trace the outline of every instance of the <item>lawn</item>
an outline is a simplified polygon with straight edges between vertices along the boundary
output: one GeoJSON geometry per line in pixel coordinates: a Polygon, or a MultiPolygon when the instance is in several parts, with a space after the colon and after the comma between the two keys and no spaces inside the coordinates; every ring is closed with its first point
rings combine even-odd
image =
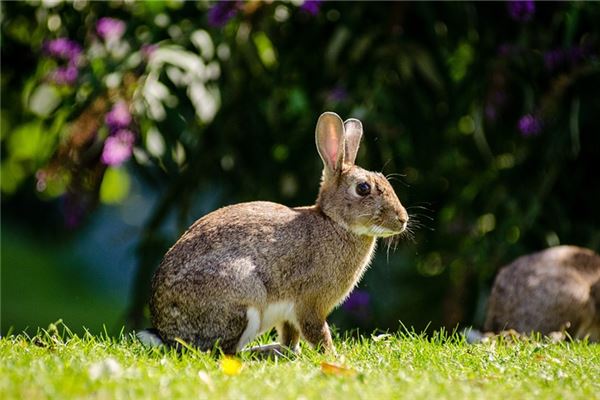
{"type": "Polygon", "coordinates": [[[231,359],[185,349],[181,355],[171,351],[146,349],[128,334],[115,338],[69,334],[59,325],[34,336],[14,335],[0,339],[0,399],[75,398],[99,398],[103,399],[146,398],[285,399],[311,398],[348,399],[357,398],[370,399],[405,398],[439,399],[574,398],[589,399],[600,398],[600,346],[581,342],[551,342],[546,340],[501,338],[478,344],[468,344],[458,335],[435,334],[428,337],[408,332],[391,335],[336,339],[337,355],[322,355],[304,347],[302,355],[291,359],[259,360],[249,354],[231,359]]]}

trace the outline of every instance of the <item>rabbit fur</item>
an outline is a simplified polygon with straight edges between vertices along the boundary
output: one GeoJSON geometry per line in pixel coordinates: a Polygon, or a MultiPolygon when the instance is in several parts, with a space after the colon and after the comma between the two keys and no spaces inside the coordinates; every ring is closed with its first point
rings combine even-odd
{"type": "Polygon", "coordinates": [[[204,350],[218,345],[224,353],[236,353],[260,333],[276,327],[281,343],[296,352],[301,336],[310,344],[325,350],[334,350],[326,318],[331,311],[346,298],[360,279],[373,256],[377,238],[401,234],[406,228],[408,215],[387,179],[380,173],[370,172],[354,165],[362,134],[362,124],[354,118],[343,122],[337,114],[328,111],[319,117],[316,128],[316,145],[324,166],[319,194],[315,206],[292,208],[275,203],[259,201],[232,205],[217,210],[196,221],[167,253],[153,276],[150,302],[151,320],[160,338],[167,344],[176,345],[176,338],[204,350]],[[365,182],[371,189],[365,196],[365,182]],[[364,195],[359,194],[359,184],[364,195]]]}
{"type": "Polygon", "coordinates": [[[547,335],[553,332],[565,330],[574,338],[588,337],[591,341],[600,341],[600,256],[591,250],[574,246],[557,246],[536,253],[523,256],[501,269],[495,280],[489,300],[484,330],[496,332],[508,329],[513,329],[521,333],[537,332],[547,335]]]}

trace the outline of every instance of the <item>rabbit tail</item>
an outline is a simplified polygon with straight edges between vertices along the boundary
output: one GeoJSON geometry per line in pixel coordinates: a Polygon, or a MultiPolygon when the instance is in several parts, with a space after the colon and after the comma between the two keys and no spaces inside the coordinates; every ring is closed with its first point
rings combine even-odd
{"type": "Polygon", "coordinates": [[[136,333],[136,336],[143,345],[147,347],[156,347],[164,345],[164,342],[156,329],[150,328],[151,329],[146,329],[136,333]]]}

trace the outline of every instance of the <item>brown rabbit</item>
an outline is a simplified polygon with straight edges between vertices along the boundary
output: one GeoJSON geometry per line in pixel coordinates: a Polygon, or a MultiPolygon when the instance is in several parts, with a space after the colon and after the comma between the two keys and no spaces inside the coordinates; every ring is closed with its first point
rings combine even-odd
{"type": "Polygon", "coordinates": [[[320,190],[315,206],[293,208],[269,202],[250,202],[221,208],[196,221],[167,253],[153,278],[150,306],[152,321],[158,336],[147,331],[140,336],[142,341],[158,343],[159,339],[171,345],[179,338],[203,350],[218,344],[225,353],[233,353],[240,350],[260,333],[276,327],[281,344],[297,352],[300,335],[311,344],[327,350],[333,350],[330,332],[326,318],[333,308],[345,299],[360,279],[373,256],[377,238],[397,235],[405,230],[409,218],[387,179],[380,173],[370,172],[354,165],[362,134],[362,124],[354,118],[343,122],[337,114],[326,111],[318,120],[316,130],[316,145],[324,164],[320,190]]]}
{"type": "Polygon", "coordinates": [[[557,246],[532,254],[520,257],[507,266],[501,269],[494,283],[489,301],[484,330],[496,332],[510,328],[522,333],[538,332],[545,334],[566,329],[574,339],[588,337],[592,341],[600,341],[600,256],[591,250],[573,246],[557,246]]]}

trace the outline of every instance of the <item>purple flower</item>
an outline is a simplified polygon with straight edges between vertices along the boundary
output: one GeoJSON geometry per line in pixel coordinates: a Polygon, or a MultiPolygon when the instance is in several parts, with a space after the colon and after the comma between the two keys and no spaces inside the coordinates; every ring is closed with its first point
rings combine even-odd
{"type": "Polygon", "coordinates": [[[535,11],[535,5],[533,0],[512,0],[507,2],[507,6],[508,12],[511,18],[516,21],[521,22],[525,22],[531,19],[535,11]]]}
{"type": "Polygon", "coordinates": [[[305,11],[314,16],[318,14],[321,6],[322,0],[305,0],[303,4],[300,7],[301,10],[305,11]]]}
{"type": "Polygon", "coordinates": [[[120,128],[124,128],[128,127],[132,120],[132,119],[127,103],[122,100],[114,104],[112,108],[105,116],[105,122],[111,130],[116,130],[120,128]]]}
{"type": "Polygon", "coordinates": [[[124,21],[115,18],[103,17],[97,21],[96,25],[96,29],[98,36],[105,40],[117,40],[121,38],[125,31],[126,25],[124,21]]]}
{"type": "Polygon", "coordinates": [[[343,308],[348,311],[354,312],[366,309],[368,307],[370,300],[370,296],[368,292],[363,290],[358,289],[353,291],[343,304],[343,308]]]}
{"type": "Polygon", "coordinates": [[[221,0],[214,4],[208,11],[207,18],[209,26],[217,27],[221,27],[223,26],[238,13],[240,6],[240,0],[233,1],[229,1],[221,0]]]}
{"type": "Polygon", "coordinates": [[[147,59],[159,48],[159,45],[157,44],[143,44],[141,47],[141,52],[143,56],[147,59]]]}
{"type": "Polygon", "coordinates": [[[43,192],[47,187],[48,173],[47,175],[46,171],[40,169],[40,170],[37,171],[35,175],[36,179],[36,188],[39,192],[43,192]]]}
{"type": "Polygon", "coordinates": [[[58,67],[50,73],[49,78],[50,80],[59,85],[70,85],[74,84],[78,77],[79,72],[77,68],[74,64],[69,64],[66,66],[58,67]]]}
{"type": "Polygon", "coordinates": [[[134,133],[126,129],[120,129],[113,136],[109,136],[105,141],[103,151],[101,157],[102,162],[107,165],[120,165],[131,157],[135,138],[134,133]]]}
{"type": "Polygon", "coordinates": [[[492,121],[496,120],[504,105],[506,101],[506,94],[502,88],[504,85],[504,77],[499,74],[493,76],[494,85],[492,86],[496,88],[488,94],[485,103],[484,113],[487,120],[492,121]]]}
{"type": "Polygon", "coordinates": [[[553,70],[560,66],[563,62],[564,58],[564,54],[562,50],[558,49],[554,49],[544,53],[544,64],[548,70],[553,70]]]}
{"type": "Polygon", "coordinates": [[[497,116],[497,109],[494,105],[490,104],[487,104],[485,108],[485,115],[487,119],[491,121],[495,121],[497,116]]]}
{"type": "Polygon", "coordinates": [[[541,120],[537,117],[531,114],[528,114],[521,117],[518,123],[518,128],[523,136],[533,136],[539,134],[542,128],[542,124],[541,120]]]}
{"type": "Polygon", "coordinates": [[[57,38],[44,43],[43,49],[46,54],[57,59],[67,61],[66,65],[58,67],[49,74],[49,79],[55,83],[61,85],[70,85],[76,82],[79,72],[77,66],[81,58],[82,50],[81,46],[77,43],[67,38],[57,38]]]}
{"type": "Polygon", "coordinates": [[[584,47],[577,46],[567,49],[553,49],[548,51],[544,53],[544,63],[546,68],[550,71],[557,69],[563,65],[568,63],[575,64],[579,62],[584,59],[587,55],[587,49],[584,47]]]}
{"type": "Polygon", "coordinates": [[[329,93],[327,97],[328,100],[332,102],[341,102],[347,99],[348,97],[348,93],[345,88],[344,88],[340,86],[335,86],[329,93]]]}
{"type": "Polygon", "coordinates": [[[74,64],[78,63],[82,52],[81,46],[77,43],[67,38],[58,38],[46,42],[43,47],[46,54],[53,57],[60,59],[66,60],[74,64]]]}

